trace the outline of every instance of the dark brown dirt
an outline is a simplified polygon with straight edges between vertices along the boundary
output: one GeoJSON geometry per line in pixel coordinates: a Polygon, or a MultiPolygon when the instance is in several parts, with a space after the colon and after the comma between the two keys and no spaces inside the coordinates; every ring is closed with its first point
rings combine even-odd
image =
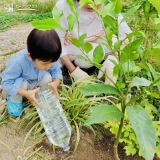
{"type": "MultiPolygon", "coordinates": [[[[79,144],[75,153],[73,153],[74,148],[75,146],[76,138],[76,134],[77,133],[73,132],[71,140],[71,149],[69,153],[65,152],[64,153],[62,149],[56,147],[55,150],[55,155],[52,160],[66,160],[68,157],[68,160],[114,160],[113,147],[114,142],[115,138],[109,131],[106,131],[101,135],[102,139],[100,140],[99,138],[95,137],[92,131],[86,128],[83,128],[80,133],[80,137],[79,144]]],[[[140,157],[137,155],[132,156],[128,156],[126,155],[124,149],[123,151],[124,144],[119,144],[118,148],[118,152],[120,160],[144,160],[144,158],[140,157]]],[[[48,141],[43,141],[42,143],[38,145],[38,148],[41,144],[51,155],[51,152],[53,152],[51,145],[48,145],[48,141]]],[[[160,158],[159,158],[155,155],[154,159],[152,160],[160,160],[160,158]]]]}

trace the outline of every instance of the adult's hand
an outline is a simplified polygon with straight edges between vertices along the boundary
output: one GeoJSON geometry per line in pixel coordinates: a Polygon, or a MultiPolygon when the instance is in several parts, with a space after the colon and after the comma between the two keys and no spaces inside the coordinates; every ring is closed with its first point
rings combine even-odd
{"type": "Polygon", "coordinates": [[[117,64],[118,62],[115,56],[111,55],[109,55],[106,60],[105,60],[101,69],[99,72],[98,76],[97,77],[98,79],[102,78],[103,74],[105,73],[106,75],[105,80],[105,84],[108,84],[114,86],[114,83],[113,85],[112,80],[115,84],[116,82],[118,77],[113,75],[113,70],[115,65],[112,61],[112,60],[116,62],[117,64]]]}
{"type": "Polygon", "coordinates": [[[76,81],[80,79],[85,79],[89,77],[89,75],[78,67],[76,67],[76,68],[71,74],[71,75],[74,79],[74,81],[76,81]]]}

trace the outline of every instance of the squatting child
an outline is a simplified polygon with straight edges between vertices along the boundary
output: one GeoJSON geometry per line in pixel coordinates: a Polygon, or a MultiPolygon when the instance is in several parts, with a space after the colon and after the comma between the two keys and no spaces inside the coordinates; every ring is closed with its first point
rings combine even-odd
{"type": "Polygon", "coordinates": [[[15,117],[20,116],[23,110],[22,100],[24,96],[30,101],[32,105],[36,105],[39,106],[39,103],[36,98],[35,94],[40,90],[44,90],[47,83],[51,86],[54,94],[58,97],[58,93],[57,88],[62,78],[61,68],[61,64],[57,61],[61,54],[61,43],[59,37],[55,31],[56,30],[49,30],[45,31],[33,29],[30,33],[27,39],[27,48],[22,50],[11,56],[6,65],[5,69],[0,76],[2,79],[1,83],[2,87],[8,94],[7,100],[8,100],[7,106],[7,110],[10,115],[15,117]]]}

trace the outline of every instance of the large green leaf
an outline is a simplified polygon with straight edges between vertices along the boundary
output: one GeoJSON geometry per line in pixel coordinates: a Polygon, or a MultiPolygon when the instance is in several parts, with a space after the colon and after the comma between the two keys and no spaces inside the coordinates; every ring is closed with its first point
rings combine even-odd
{"type": "Polygon", "coordinates": [[[103,93],[110,94],[120,95],[120,92],[114,87],[109,85],[103,84],[88,84],[90,85],[83,86],[78,88],[79,91],[83,94],[87,96],[94,95],[99,95],[103,93]]]}
{"type": "Polygon", "coordinates": [[[108,120],[119,120],[123,115],[117,107],[113,105],[107,105],[103,104],[101,105],[95,106],[89,109],[91,112],[91,113],[90,117],[86,120],[85,125],[89,125],[94,124],[106,122],[108,120]]]}
{"type": "Polygon", "coordinates": [[[153,126],[152,120],[150,119],[148,115],[145,111],[141,106],[136,106],[130,107],[132,106],[127,106],[127,108],[126,108],[130,122],[135,133],[142,152],[143,157],[147,160],[151,160],[153,159],[156,145],[156,135],[155,128],[153,126]]]}
{"type": "Polygon", "coordinates": [[[42,30],[52,30],[54,28],[61,28],[59,24],[58,22],[57,24],[57,21],[51,18],[47,18],[49,19],[41,20],[35,20],[31,22],[32,26],[37,29],[42,30]]]}

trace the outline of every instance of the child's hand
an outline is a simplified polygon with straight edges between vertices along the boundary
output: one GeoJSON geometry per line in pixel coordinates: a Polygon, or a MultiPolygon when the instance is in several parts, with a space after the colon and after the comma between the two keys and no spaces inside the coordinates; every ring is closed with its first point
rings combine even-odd
{"type": "Polygon", "coordinates": [[[40,106],[40,103],[37,101],[36,96],[35,96],[38,91],[39,91],[40,87],[32,90],[27,91],[25,95],[25,96],[30,102],[33,106],[40,106]]]}
{"type": "Polygon", "coordinates": [[[60,81],[54,81],[47,84],[50,86],[51,86],[53,94],[56,95],[56,96],[59,100],[59,95],[57,89],[59,85],[60,81]]]}

